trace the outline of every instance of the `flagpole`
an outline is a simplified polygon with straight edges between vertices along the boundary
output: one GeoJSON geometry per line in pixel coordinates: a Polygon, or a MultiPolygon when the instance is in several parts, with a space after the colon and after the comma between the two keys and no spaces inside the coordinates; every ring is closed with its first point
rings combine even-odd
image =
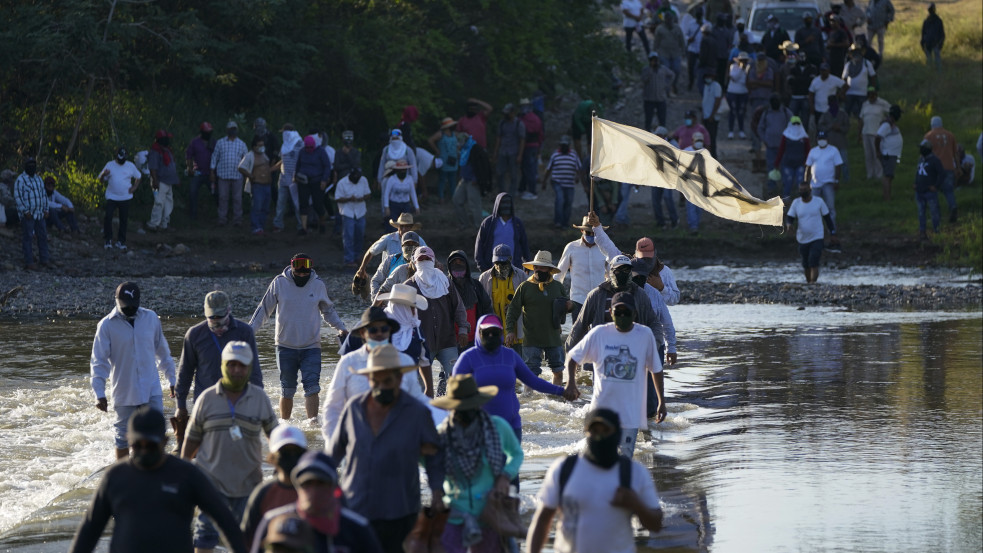
{"type": "Polygon", "coordinates": [[[596,111],[592,110],[591,118],[591,127],[590,140],[588,141],[589,153],[589,168],[588,175],[590,179],[589,204],[589,214],[594,212],[594,185],[595,179],[592,174],[594,162],[594,153],[593,142],[595,122],[597,117],[596,111]]]}

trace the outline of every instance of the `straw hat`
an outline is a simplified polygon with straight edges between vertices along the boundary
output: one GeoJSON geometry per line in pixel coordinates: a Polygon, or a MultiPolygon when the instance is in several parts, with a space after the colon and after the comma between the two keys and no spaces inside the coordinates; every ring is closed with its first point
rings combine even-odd
{"type": "Polygon", "coordinates": [[[394,170],[402,170],[411,168],[410,164],[404,159],[398,159],[393,167],[394,170]]]}
{"type": "Polygon", "coordinates": [[[534,267],[550,267],[552,275],[561,272],[553,263],[550,251],[540,250],[532,261],[523,263],[523,267],[529,270],[535,270],[534,267]]]}
{"type": "Polygon", "coordinates": [[[466,410],[479,408],[497,395],[498,391],[498,386],[488,386],[478,387],[472,375],[468,374],[459,374],[451,377],[447,382],[447,394],[431,401],[432,405],[445,410],[462,409],[466,410]]]}
{"type": "Polygon", "coordinates": [[[395,221],[390,219],[389,223],[392,227],[397,228],[402,225],[410,225],[413,227],[409,230],[418,230],[422,228],[422,224],[415,222],[412,214],[407,212],[403,212],[395,221]]]}
{"type": "Polygon", "coordinates": [[[453,127],[457,125],[457,123],[452,117],[446,117],[442,119],[440,128],[441,130],[453,127]]]}
{"type": "MultiPolygon", "coordinates": [[[[594,228],[588,223],[589,217],[587,216],[583,216],[581,225],[572,225],[573,228],[581,230],[591,230],[594,228]]],[[[607,229],[610,227],[602,225],[602,229],[607,229]]]]}
{"type": "Polygon", "coordinates": [[[386,344],[374,348],[370,350],[367,361],[367,366],[360,370],[354,370],[354,374],[367,375],[376,372],[391,370],[398,370],[403,373],[410,372],[419,366],[407,355],[402,353],[394,346],[390,344],[386,344]]]}
{"type": "Polygon", "coordinates": [[[388,301],[399,304],[415,307],[420,310],[424,310],[428,308],[428,302],[427,298],[421,295],[417,294],[416,289],[411,286],[403,284],[395,284],[389,293],[379,294],[376,298],[377,301],[388,301]]]}

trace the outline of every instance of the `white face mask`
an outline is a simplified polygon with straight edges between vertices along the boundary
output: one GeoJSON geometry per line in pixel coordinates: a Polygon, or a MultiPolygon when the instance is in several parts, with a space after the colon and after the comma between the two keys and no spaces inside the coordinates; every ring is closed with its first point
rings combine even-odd
{"type": "Polygon", "coordinates": [[[704,143],[700,141],[698,141],[693,143],[694,149],[700,150],[698,149],[703,149],[704,145],[704,143]]]}
{"type": "Polygon", "coordinates": [[[828,145],[828,141],[825,139],[819,139],[818,142],[819,147],[823,148],[827,146],[828,145]]]}
{"type": "Polygon", "coordinates": [[[258,150],[259,153],[265,153],[266,149],[265,146],[261,146],[263,147],[259,147],[258,150]]]}
{"type": "Polygon", "coordinates": [[[424,271],[436,268],[435,267],[435,263],[431,260],[421,260],[416,263],[417,267],[419,271],[424,271]]]}

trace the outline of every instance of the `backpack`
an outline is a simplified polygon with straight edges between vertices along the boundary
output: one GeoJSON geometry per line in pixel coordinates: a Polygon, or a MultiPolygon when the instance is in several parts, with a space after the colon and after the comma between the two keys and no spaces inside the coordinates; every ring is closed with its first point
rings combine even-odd
{"type": "MultiPolygon", "coordinates": [[[[572,474],[572,472],[580,456],[578,455],[570,455],[564,461],[560,468],[559,487],[559,496],[561,504],[564,491],[567,484],[572,474]]],[[[631,488],[632,459],[624,455],[619,455],[619,486],[624,487],[631,488]]]]}

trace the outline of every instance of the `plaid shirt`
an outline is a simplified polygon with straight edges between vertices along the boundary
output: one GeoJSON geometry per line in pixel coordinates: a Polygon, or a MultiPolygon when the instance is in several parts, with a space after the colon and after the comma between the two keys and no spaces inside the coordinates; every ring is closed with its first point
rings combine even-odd
{"type": "Polygon", "coordinates": [[[30,213],[34,219],[39,219],[43,218],[45,213],[48,209],[48,200],[42,178],[36,174],[32,177],[23,172],[15,181],[14,190],[14,194],[18,213],[23,214],[30,213]]]}
{"type": "Polygon", "coordinates": [[[216,144],[211,159],[211,169],[215,170],[218,178],[230,180],[237,180],[241,178],[241,174],[238,171],[238,165],[248,151],[246,144],[240,139],[236,138],[230,141],[227,137],[219,140],[216,144]]]}

